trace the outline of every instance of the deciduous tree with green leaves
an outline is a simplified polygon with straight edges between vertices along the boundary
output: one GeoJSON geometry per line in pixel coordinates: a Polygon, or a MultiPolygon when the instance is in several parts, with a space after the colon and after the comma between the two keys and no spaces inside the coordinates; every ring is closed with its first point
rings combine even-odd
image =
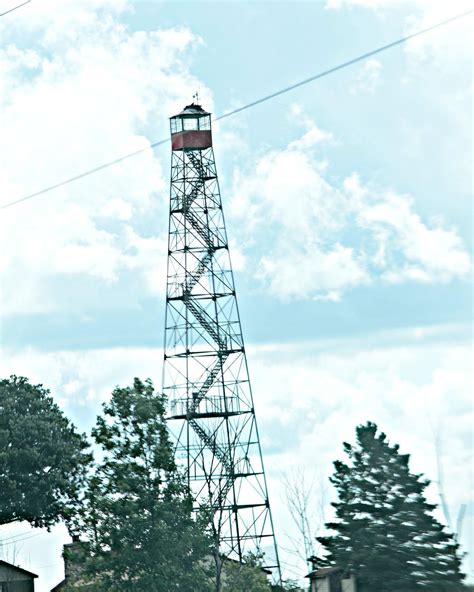
{"type": "Polygon", "coordinates": [[[336,520],[325,525],[336,535],[317,538],[327,551],[326,560],[331,564],[337,564],[356,573],[360,592],[458,592],[462,587],[463,576],[461,572],[458,546],[453,537],[431,514],[436,506],[427,502],[425,492],[429,482],[420,475],[411,473],[409,469],[409,455],[400,453],[398,445],[390,445],[385,434],[380,432],[374,423],[369,422],[356,428],[356,446],[344,442],[344,450],[349,460],[348,464],[337,460],[334,464],[335,472],[331,479],[337,491],[339,500],[333,504],[336,511],[336,520]]]}
{"type": "Polygon", "coordinates": [[[228,560],[224,562],[224,568],[222,592],[271,592],[272,589],[267,576],[262,569],[262,558],[259,554],[248,553],[245,557],[245,562],[243,563],[228,560]]]}
{"type": "Polygon", "coordinates": [[[48,527],[62,520],[68,521],[74,512],[91,458],[87,451],[88,446],[85,436],[79,434],[42,385],[33,385],[24,377],[13,376],[0,380],[0,525],[17,521],[27,521],[35,527],[48,527]]]}
{"type": "Polygon", "coordinates": [[[136,378],[132,387],[116,388],[109,403],[104,405],[104,413],[98,419],[92,434],[103,455],[91,480],[82,518],[75,531],[84,538],[80,559],[84,567],[84,575],[94,582],[94,589],[112,591],[130,590],[164,592],[188,590],[207,592],[211,589],[204,559],[210,555],[210,539],[206,532],[209,522],[205,515],[193,517],[192,502],[186,486],[177,470],[165,420],[165,398],[155,393],[151,381],[142,382],[136,378]]]}

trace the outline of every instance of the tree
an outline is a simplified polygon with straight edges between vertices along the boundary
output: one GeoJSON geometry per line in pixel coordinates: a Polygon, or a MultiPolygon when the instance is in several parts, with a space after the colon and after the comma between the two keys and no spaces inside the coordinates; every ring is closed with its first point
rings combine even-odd
{"type": "Polygon", "coordinates": [[[323,483],[321,477],[317,486],[314,478],[308,481],[308,476],[302,468],[291,468],[283,477],[285,488],[287,506],[294,525],[296,526],[297,536],[293,537],[287,536],[293,548],[286,550],[306,563],[309,571],[311,567],[311,558],[318,551],[315,547],[316,539],[314,535],[323,534],[325,519],[325,503],[327,487],[323,483]]]}
{"type": "Polygon", "coordinates": [[[80,560],[84,568],[84,575],[93,576],[94,589],[111,591],[129,590],[132,582],[134,590],[153,591],[193,590],[197,592],[210,590],[204,560],[210,553],[210,542],[206,532],[208,520],[204,514],[193,519],[191,498],[175,464],[165,419],[165,398],[155,393],[151,381],[142,382],[136,378],[132,387],[115,388],[110,403],[104,405],[104,415],[98,418],[92,435],[104,454],[91,479],[83,515],[75,530],[87,538],[82,547],[80,560]]]}
{"type": "Polygon", "coordinates": [[[331,530],[336,531],[337,535],[318,538],[327,551],[327,561],[356,572],[360,592],[385,592],[398,591],[453,592],[461,589],[463,577],[460,571],[460,561],[457,545],[453,538],[431,514],[436,506],[428,503],[424,494],[429,482],[419,474],[412,474],[409,470],[409,454],[400,454],[398,445],[390,446],[384,433],[377,433],[377,426],[370,422],[356,428],[357,444],[353,446],[344,442],[344,450],[349,458],[349,464],[338,461],[334,462],[335,472],[331,480],[337,490],[339,501],[334,504],[337,520],[326,525],[331,530]]]}
{"type": "Polygon", "coordinates": [[[36,527],[48,527],[62,519],[69,520],[77,502],[91,457],[86,451],[88,445],[84,436],[79,434],[50,396],[48,391],[40,385],[33,386],[25,377],[12,376],[8,379],[0,379],[0,524],[26,520],[36,527]]]}
{"type": "Polygon", "coordinates": [[[223,592],[271,592],[271,587],[268,579],[262,568],[262,558],[259,554],[248,553],[245,557],[245,562],[241,563],[234,561],[226,561],[224,565],[224,571],[223,584],[222,588],[223,592]]]}
{"type": "Polygon", "coordinates": [[[309,509],[313,507],[312,498],[314,487],[314,483],[308,483],[304,473],[301,469],[293,470],[284,477],[284,481],[286,492],[286,500],[290,515],[299,535],[299,540],[293,541],[295,549],[294,553],[301,559],[308,563],[310,556],[314,555],[314,543],[315,539],[313,535],[312,530],[315,521],[309,509]]]}
{"type": "MultiPolygon", "coordinates": [[[[285,580],[281,586],[275,585],[271,587],[272,592],[304,592],[303,588],[299,584],[296,580],[288,579],[290,580],[285,580]]],[[[306,586],[304,590],[307,590],[306,586]]]]}

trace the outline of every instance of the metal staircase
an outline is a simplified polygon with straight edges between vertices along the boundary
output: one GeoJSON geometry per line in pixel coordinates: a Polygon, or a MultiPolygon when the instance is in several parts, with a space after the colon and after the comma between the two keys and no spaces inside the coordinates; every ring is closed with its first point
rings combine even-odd
{"type": "Polygon", "coordinates": [[[211,507],[219,543],[219,552],[231,559],[243,562],[248,553],[265,553],[264,566],[273,573],[274,583],[280,583],[280,572],[250,383],[243,340],[212,143],[210,115],[193,103],[171,119],[172,147],[167,287],[163,389],[169,400],[170,431],[175,442],[176,460],[183,468],[193,497],[195,509],[211,507]]]}
{"type": "Polygon", "coordinates": [[[194,394],[187,410],[187,416],[189,423],[200,439],[213,453],[225,468],[227,474],[227,487],[221,488],[220,497],[225,496],[232,485],[233,466],[228,454],[216,441],[215,437],[199,424],[195,416],[200,402],[205,398],[222,370],[229,355],[226,340],[222,338],[219,326],[192,297],[192,291],[211,264],[216,249],[211,238],[209,228],[202,225],[192,212],[191,207],[196,198],[202,190],[204,183],[204,171],[201,160],[191,152],[187,152],[187,156],[197,175],[191,192],[184,196],[182,209],[184,217],[209,249],[193,272],[182,285],[182,298],[185,305],[202,327],[218,345],[217,359],[198,391],[194,394]]]}
{"type": "Polygon", "coordinates": [[[195,413],[198,406],[200,402],[204,399],[214,382],[217,377],[221,372],[226,360],[229,356],[229,352],[225,352],[218,355],[218,358],[215,364],[212,368],[203,384],[197,393],[193,393],[193,399],[191,405],[189,405],[187,414],[190,419],[195,413]]]}

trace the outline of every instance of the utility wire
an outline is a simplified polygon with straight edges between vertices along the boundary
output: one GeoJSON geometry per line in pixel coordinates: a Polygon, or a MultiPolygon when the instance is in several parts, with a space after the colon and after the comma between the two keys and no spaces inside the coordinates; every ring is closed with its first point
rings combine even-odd
{"type": "Polygon", "coordinates": [[[0,17],[12,12],[23,6],[24,6],[32,1],[30,0],[26,0],[26,1],[2,13],[0,13],[0,17]]]}
{"type": "Polygon", "coordinates": [[[0,542],[0,547],[4,546],[8,546],[10,545],[19,543],[29,539],[37,537],[45,533],[43,532],[37,532],[39,533],[34,533],[19,539],[14,540],[10,540],[10,541],[5,543],[1,541],[0,542]]]}
{"type": "Polygon", "coordinates": [[[470,10],[463,13],[459,14],[437,23],[431,26],[404,37],[371,51],[312,76],[299,82],[245,105],[230,112],[224,114],[216,118],[215,121],[220,120],[272,99],[278,96],[338,71],[377,54],[404,43],[414,38],[429,32],[472,14],[474,10],[470,10]]]}
{"type": "MultiPolygon", "coordinates": [[[[328,69],[294,84],[286,87],[247,104],[216,117],[213,121],[218,121],[227,118],[284,94],[309,83],[322,78],[401,44],[472,14],[474,10],[470,10],[439,22],[431,26],[401,38],[328,69]]],[[[13,206],[61,187],[115,165],[149,150],[169,142],[169,137],[151,144],[146,147],[124,155],[111,161],[105,163],[28,195],[0,206],[0,210],[6,209],[13,206]]]]}
{"type": "Polygon", "coordinates": [[[6,542],[10,541],[10,540],[19,538],[31,533],[31,530],[27,531],[25,531],[21,533],[19,533],[15,535],[10,536],[6,538],[2,538],[0,534],[0,546],[6,542]]]}

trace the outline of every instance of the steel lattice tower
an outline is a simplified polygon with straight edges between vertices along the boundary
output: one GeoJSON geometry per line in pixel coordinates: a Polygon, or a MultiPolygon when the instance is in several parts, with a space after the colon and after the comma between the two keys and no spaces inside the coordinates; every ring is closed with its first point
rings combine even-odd
{"type": "Polygon", "coordinates": [[[196,506],[211,504],[214,514],[214,527],[220,542],[220,551],[224,556],[243,561],[247,552],[264,552],[264,566],[272,572],[274,581],[280,582],[281,576],[259,440],[225,226],[212,145],[211,116],[198,105],[192,104],[171,119],[172,153],[163,387],[169,402],[170,428],[176,439],[176,453],[178,461],[183,463],[196,506]]]}

